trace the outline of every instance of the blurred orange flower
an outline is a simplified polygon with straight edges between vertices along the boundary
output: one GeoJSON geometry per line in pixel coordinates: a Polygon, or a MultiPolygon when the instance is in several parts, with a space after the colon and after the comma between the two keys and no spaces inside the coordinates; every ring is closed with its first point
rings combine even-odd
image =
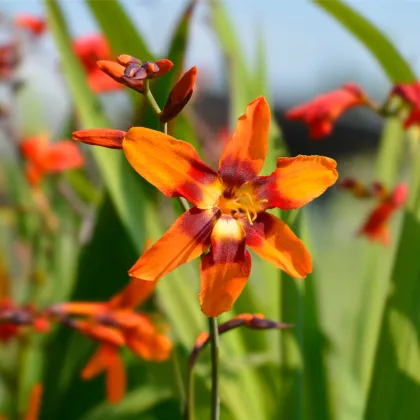
{"type": "Polygon", "coordinates": [[[391,96],[395,95],[400,97],[410,106],[410,111],[404,122],[404,127],[407,128],[411,127],[414,124],[420,124],[420,81],[409,84],[397,84],[391,92],[391,96]]]}
{"type": "Polygon", "coordinates": [[[124,345],[141,358],[152,361],[163,361],[169,357],[172,345],[168,337],[160,332],[147,315],[141,313],[133,312],[135,308],[147,299],[154,290],[155,282],[136,280],[132,280],[122,291],[111,298],[109,302],[96,303],[84,302],[73,302],[56,305],[53,310],[57,314],[88,316],[88,321],[77,321],[76,327],[79,331],[100,343],[100,347],[85,367],[82,373],[83,379],[89,379],[105,370],[107,377],[107,394],[109,402],[116,403],[124,396],[126,379],[124,367],[118,352],[118,348],[124,345]]]}
{"type": "Polygon", "coordinates": [[[24,13],[20,13],[15,17],[14,21],[15,25],[26,30],[30,31],[32,35],[39,37],[45,32],[46,28],[46,23],[45,19],[39,17],[24,13]]]}
{"type": "Polygon", "coordinates": [[[63,172],[67,170],[79,168],[84,165],[84,159],[82,154],[73,142],[65,140],[50,144],[47,137],[43,135],[39,135],[25,140],[20,145],[22,154],[26,158],[27,162],[26,173],[28,181],[31,186],[37,186],[42,179],[46,174],[63,172]]]}
{"type": "Polygon", "coordinates": [[[73,41],[73,49],[81,62],[87,74],[88,83],[93,92],[100,93],[121,89],[121,85],[105,75],[96,64],[98,60],[108,59],[110,57],[111,53],[109,46],[105,38],[102,35],[96,34],[79,37],[73,41]]]}
{"type": "MultiPolygon", "coordinates": [[[[244,288],[251,270],[251,259],[246,246],[293,277],[304,278],[312,269],[311,257],[303,244],[283,221],[265,211],[272,208],[293,209],[299,208],[320,195],[337,180],[336,162],[332,159],[320,156],[298,156],[294,158],[279,158],[276,170],[269,176],[258,177],[267,153],[270,116],[269,106],[263,97],[259,97],[248,105],[245,115],[240,117],[235,131],[220,160],[219,171],[216,172],[200,160],[194,148],[189,144],[159,132],[145,128],[134,127],[127,132],[122,142],[123,151],[134,169],[168,197],[184,197],[195,206],[181,215],[158,242],[143,254],[129,272],[131,277],[155,281],[182,264],[197,258],[210,248],[210,252],[201,260],[201,283],[200,300],[202,311],[208,316],[216,316],[230,309],[244,288]]],[[[100,130],[74,132],[74,139],[100,144],[100,130]]]]}
{"type": "Polygon", "coordinates": [[[378,203],[369,215],[361,228],[357,234],[366,236],[372,241],[378,241],[385,245],[390,244],[390,239],[389,222],[394,213],[403,206],[406,200],[408,192],[407,186],[401,183],[396,186],[392,192],[388,191],[381,183],[377,182],[373,183],[370,189],[351,179],[345,179],[339,185],[340,187],[349,190],[356,198],[368,198],[370,197],[378,199],[378,203]],[[360,192],[363,188],[363,193],[361,196],[360,192]]]}
{"type": "Polygon", "coordinates": [[[318,140],[330,134],[333,128],[333,125],[344,112],[351,108],[359,106],[374,106],[359,86],[349,83],[336,90],[320,95],[313,100],[293,108],[286,113],[286,118],[292,120],[301,120],[308,125],[310,132],[310,139],[318,140]]]}

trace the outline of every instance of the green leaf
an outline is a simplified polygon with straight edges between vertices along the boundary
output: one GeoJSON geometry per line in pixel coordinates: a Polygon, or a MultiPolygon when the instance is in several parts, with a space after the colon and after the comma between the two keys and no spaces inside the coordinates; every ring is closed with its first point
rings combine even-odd
{"type": "Polygon", "coordinates": [[[420,390],[420,354],[419,350],[420,308],[417,300],[420,293],[420,260],[418,256],[418,250],[420,246],[420,224],[418,218],[411,213],[407,211],[404,217],[402,233],[399,243],[397,255],[392,275],[392,291],[386,302],[386,306],[381,328],[380,338],[376,352],[374,370],[366,413],[364,419],[374,419],[389,420],[398,418],[410,420],[414,420],[420,418],[420,407],[418,403],[418,397],[420,390]]]}
{"type": "Polygon", "coordinates": [[[395,83],[400,82],[404,82],[408,83],[416,80],[416,77],[408,64],[395,47],[383,33],[359,13],[343,2],[339,0],[314,0],[315,4],[321,7],[351,32],[357,38],[361,41],[377,60],[387,75],[391,82],[395,83]]]}
{"type": "Polygon", "coordinates": [[[131,391],[119,405],[111,405],[104,403],[95,408],[89,413],[82,417],[82,420],[101,420],[105,419],[110,420],[130,420],[139,419],[139,415],[143,414],[172,396],[172,390],[160,387],[144,386],[134,391],[131,391]]]}
{"type": "MultiPolygon", "coordinates": [[[[144,214],[143,210],[145,206],[145,184],[129,165],[122,153],[98,147],[92,147],[91,149],[103,178],[117,209],[118,213],[136,245],[140,249],[143,245],[145,240],[144,231],[144,214]]],[[[84,128],[104,128],[110,126],[100,106],[98,99],[88,87],[85,75],[80,63],[73,53],[67,27],[57,2],[45,0],[45,4],[50,29],[57,44],[66,77],[84,128]]]]}

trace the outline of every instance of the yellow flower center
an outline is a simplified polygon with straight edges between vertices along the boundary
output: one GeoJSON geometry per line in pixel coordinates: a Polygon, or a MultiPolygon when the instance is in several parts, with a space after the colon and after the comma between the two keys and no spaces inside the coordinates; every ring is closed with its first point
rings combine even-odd
{"type": "Polygon", "coordinates": [[[237,219],[240,218],[247,218],[250,224],[252,225],[256,218],[258,213],[263,210],[262,203],[269,201],[265,199],[259,201],[254,192],[249,185],[245,184],[238,188],[227,188],[224,192],[219,202],[218,206],[222,213],[233,217],[237,219]]]}

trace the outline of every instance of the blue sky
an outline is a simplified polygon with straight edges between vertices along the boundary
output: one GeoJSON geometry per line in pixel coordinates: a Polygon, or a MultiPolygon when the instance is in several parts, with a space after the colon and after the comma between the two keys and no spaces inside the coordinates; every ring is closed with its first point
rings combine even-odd
{"type": "MultiPolygon", "coordinates": [[[[376,62],[359,42],[350,35],[322,10],[307,0],[226,0],[224,4],[230,13],[251,62],[253,57],[255,35],[258,30],[262,30],[268,56],[268,70],[274,98],[280,102],[297,102],[321,91],[351,79],[362,84],[369,93],[377,97],[385,96],[389,85],[385,76],[376,62]]],[[[418,17],[420,13],[420,0],[351,0],[347,1],[381,28],[397,46],[418,74],[420,74],[420,27],[418,17]]],[[[163,51],[171,30],[186,0],[127,0],[123,3],[155,51],[163,51]]],[[[191,43],[188,55],[188,64],[198,65],[201,70],[212,75],[211,83],[215,85],[222,70],[222,63],[216,40],[206,22],[206,6],[203,1],[194,18],[191,43]]],[[[66,11],[73,34],[78,35],[94,32],[97,28],[82,0],[68,0],[61,2],[66,11]]],[[[23,11],[39,15],[43,13],[42,2],[37,0],[1,0],[0,11],[12,15],[23,11]]]]}

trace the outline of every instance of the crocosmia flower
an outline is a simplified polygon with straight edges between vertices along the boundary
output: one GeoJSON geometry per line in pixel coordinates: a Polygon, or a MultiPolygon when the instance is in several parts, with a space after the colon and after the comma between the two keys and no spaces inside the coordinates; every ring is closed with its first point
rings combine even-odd
{"type": "Polygon", "coordinates": [[[156,62],[146,62],[142,63],[139,59],[125,54],[124,54],[117,57],[117,62],[106,60],[99,60],[97,63],[98,68],[102,71],[104,77],[109,77],[115,82],[128,87],[141,93],[144,93],[144,80],[163,76],[172,69],[173,64],[170,60],[164,59],[157,60],[156,62]]]}
{"type": "Polygon", "coordinates": [[[404,121],[404,127],[408,128],[415,124],[420,124],[420,82],[419,81],[409,84],[397,84],[391,92],[391,96],[398,96],[404,100],[409,106],[410,110],[408,115],[404,121]]]}
{"type": "MultiPolygon", "coordinates": [[[[332,159],[320,156],[298,156],[294,158],[278,158],[277,169],[270,176],[259,176],[267,153],[270,116],[269,106],[263,97],[259,97],[248,105],[245,115],[240,117],[235,131],[220,160],[218,173],[203,163],[191,145],[162,133],[146,128],[132,127],[122,139],[116,130],[114,140],[121,139],[121,146],[128,160],[138,173],[169,197],[184,197],[194,206],[178,218],[162,238],[143,254],[129,272],[131,277],[147,280],[157,280],[177,267],[209,251],[201,261],[201,283],[200,300],[202,311],[209,316],[215,316],[229,310],[244,288],[251,271],[251,257],[246,247],[250,248],[263,258],[285,271],[293,277],[302,278],[312,271],[311,258],[304,245],[284,222],[266,211],[271,208],[298,209],[320,195],[337,180],[336,162],[332,159]]],[[[101,144],[101,129],[74,133],[74,139],[92,144],[101,144]]],[[[111,135],[107,131],[107,143],[111,135]]]]}
{"type": "Polygon", "coordinates": [[[14,21],[15,25],[19,27],[27,30],[33,35],[37,37],[41,36],[45,32],[46,26],[46,22],[43,18],[31,15],[25,13],[21,13],[15,17],[14,21]]]}
{"type": "Polygon", "coordinates": [[[370,188],[364,186],[360,183],[352,179],[347,179],[340,182],[340,187],[348,190],[357,198],[376,198],[378,203],[371,212],[358,232],[359,235],[367,236],[373,242],[380,242],[385,245],[390,244],[390,237],[389,224],[390,220],[397,210],[403,206],[406,200],[408,191],[407,186],[401,183],[396,186],[393,191],[389,191],[384,185],[378,182],[374,182],[370,188]],[[363,190],[363,195],[359,195],[361,190],[363,190]]]}
{"type": "Polygon", "coordinates": [[[107,396],[109,401],[115,403],[121,400],[125,392],[126,379],[124,366],[119,354],[119,348],[125,345],[134,353],[145,360],[154,361],[162,361],[168,359],[172,347],[172,343],[167,336],[159,331],[152,321],[146,314],[135,312],[134,309],[148,298],[155,288],[155,282],[137,280],[133,280],[122,291],[111,298],[109,302],[94,303],[90,302],[72,302],[56,305],[52,309],[52,313],[61,316],[80,316],[89,317],[84,320],[76,321],[74,328],[99,343],[99,348],[90,359],[82,372],[82,379],[89,379],[103,372],[106,372],[107,396]]]}
{"type": "Polygon", "coordinates": [[[354,84],[349,83],[336,90],[324,94],[317,97],[313,100],[293,108],[286,113],[286,118],[292,120],[301,120],[308,125],[310,132],[310,137],[315,140],[320,139],[330,134],[337,119],[346,111],[351,108],[359,106],[373,106],[361,88],[354,84]]]}
{"type": "Polygon", "coordinates": [[[22,154],[26,158],[27,162],[26,173],[28,181],[32,186],[36,186],[46,174],[63,172],[67,170],[79,168],[84,165],[84,159],[82,154],[73,142],[65,140],[50,144],[46,136],[41,135],[25,139],[20,145],[22,154]]]}
{"type": "Polygon", "coordinates": [[[378,241],[387,246],[390,242],[389,221],[396,211],[402,207],[406,200],[408,190],[406,184],[398,184],[395,189],[379,202],[379,203],[370,214],[360,230],[359,234],[367,236],[372,241],[378,241]]]}

